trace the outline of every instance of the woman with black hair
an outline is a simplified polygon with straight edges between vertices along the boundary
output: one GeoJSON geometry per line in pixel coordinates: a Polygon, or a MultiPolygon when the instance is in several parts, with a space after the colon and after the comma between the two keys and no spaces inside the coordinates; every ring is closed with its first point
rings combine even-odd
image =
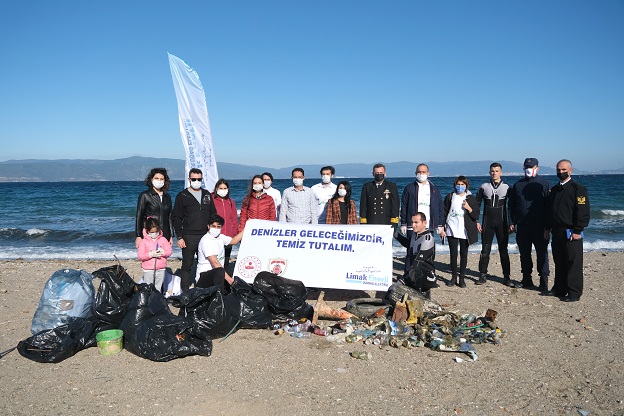
{"type": "Polygon", "coordinates": [[[171,220],[172,204],[171,198],[168,192],[170,185],[170,180],[165,168],[153,168],[146,177],[144,182],[148,189],[140,193],[137,203],[135,227],[135,244],[137,249],[143,237],[143,228],[146,219],[151,216],[156,218],[160,225],[164,237],[172,244],[172,240],[173,232],[171,220]]]}
{"type": "Polygon", "coordinates": [[[354,202],[351,198],[351,184],[347,181],[340,181],[334,195],[328,202],[326,206],[326,224],[357,224],[356,206],[354,202]]]}
{"type": "Polygon", "coordinates": [[[238,231],[242,232],[248,219],[258,219],[276,221],[276,210],[273,198],[264,191],[262,175],[255,175],[251,180],[249,186],[248,191],[242,203],[240,215],[240,223],[238,231]]]}

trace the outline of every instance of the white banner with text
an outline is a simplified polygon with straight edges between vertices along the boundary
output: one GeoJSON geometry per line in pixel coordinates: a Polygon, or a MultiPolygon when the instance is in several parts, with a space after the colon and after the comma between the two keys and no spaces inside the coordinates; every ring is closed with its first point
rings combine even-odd
{"type": "Polygon", "coordinates": [[[247,222],[239,249],[234,275],[250,283],[260,271],[269,271],[283,277],[302,281],[306,286],[313,287],[358,290],[373,290],[386,291],[392,282],[392,248],[393,228],[388,225],[320,225],[288,223],[253,219],[247,222]]]}

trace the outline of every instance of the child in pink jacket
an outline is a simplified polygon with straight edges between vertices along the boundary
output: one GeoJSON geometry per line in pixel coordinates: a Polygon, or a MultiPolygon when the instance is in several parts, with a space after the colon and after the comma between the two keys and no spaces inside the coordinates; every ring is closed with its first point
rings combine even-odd
{"type": "Polygon", "coordinates": [[[167,258],[172,254],[172,248],[168,241],[163,235],[159,222],[156,217],[148,217],[145,222],[143,232],[143,239],[140,241],[138,249],[138,259],[142,261],[143,277],[144,283],[152,283],[158,291],[162,292],[162,289],[167,262],[167,258]]]}

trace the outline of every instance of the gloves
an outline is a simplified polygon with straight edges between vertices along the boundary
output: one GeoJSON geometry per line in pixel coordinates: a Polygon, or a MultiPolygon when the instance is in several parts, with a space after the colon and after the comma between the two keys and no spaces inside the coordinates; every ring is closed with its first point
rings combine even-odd
{"type": "Polygon", "coordinates": [[[159,250],[150,250],[149,253],[150,257],[153,258],[161,258],[164,253],[164,250],[161,248],[157,249],[159,250]]]}
{"type": "Polygon", "coordinates": [[[400,228],[400,233],[405,236],[407,231],[407,226],[405,225],[401,225],[400,228]]]}

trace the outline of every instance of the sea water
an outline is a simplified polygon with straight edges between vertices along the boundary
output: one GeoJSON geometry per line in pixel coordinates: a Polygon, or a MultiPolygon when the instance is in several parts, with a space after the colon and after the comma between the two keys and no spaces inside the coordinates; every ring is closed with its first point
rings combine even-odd
{"type": "MultiPolygon", "coordinates": [[[[0,183],[0,259],[87,259],[112,260],[114,255],[121,259],[136,259],[134,228],[137,197],[146,188],[142,181],[130,182],[61,182],[39,183],[0,183]]],[[[617,186],[624,175],[576,175],[573,177],[587,187],[591,206],[591,223],[585,231],[584,251],[624,251],[624,188],[617,186]]],[[[249,184],[249,180],[231,180],[231,195],[239,209],[249,184]]],[[[351,183],[353,199],[358,207],[362,184],[373,178],[334,178],[334,184],[346,179],[351,183]]],[[[431,181],[440,187],[443,196],[452,191],[453,177],[432,177],[431,181]]],[[[169,192],[173,201],[184,186],[183,181],[173,181],[169,192]]],[[[398,185],[400,195],[406,185],[413,182],[414,178],[389,178],[398,185]]],[[[488,177],[470,177],[471,189],[475,193],[481,183],[488,181],[488,177]]],[[[274,181],[274,186],[281,191],[292,185],[291,181],[283,179],[274,181]]],[[[310,187],[321,180],[314,175],[310,175],[303,184],[310,187]]],[[[405,249],[395,241],[393,247],[394,255],[404,255],[405,249]]],[[[437,253],[448,253],[448,246],[442,245],[438,237],[437,253]]],[[[510,252],[517,252],[515,237],[512,233],[509,248],[510,252]]],[[[469,252],[480,253],[480,242],[471,246],[469,252]]],[[[180,249],[174,244],[173,257],[181,257],[180,249]]],[[[553,176],[545,176],[553,186],[558,180],[553,176]]],[[[502,178],[511,185],[520,178],[502,178]]],[[[238,251],[234,246],[233,255],[238,251]]]]}

